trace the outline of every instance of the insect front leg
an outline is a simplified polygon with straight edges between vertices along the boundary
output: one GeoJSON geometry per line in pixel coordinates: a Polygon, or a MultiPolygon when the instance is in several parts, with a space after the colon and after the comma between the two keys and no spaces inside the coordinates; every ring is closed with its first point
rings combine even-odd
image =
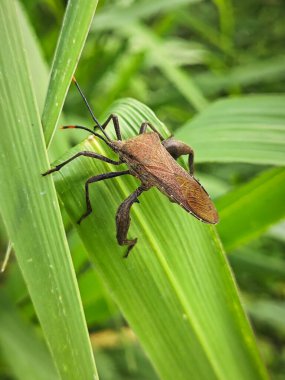
{"type": "Polygon", "coordinates": [[[86,211],[77,222],[79,224],[92,212],[92,208],[90,199],[89,190],[89,186],[91,183],[98,182],[102,180],[108,179],[127,174],[130,174],[129,170],[126,170],[126,171],[106,173],[92,177],[87,180],[85,184],[85,188],[86,204],[87,209],[86,211]]]}
{"type": "Polygon", "coordinates": [[[164,138],[152,124],[148,122],[144,122],[143,124],[142,122],[140,129],[139,134],[143,134],[147,132],[146,131],[147,127],[148,127],[153,130],[153,131],[159,135],[161,141],[165,140],[164,139],[164,138]]]}
{"type": "Polygon", "coordinates": [[[111,120],[112,120],[116,134],[117,138],[117,140],[120,140],[121,142],[122,138],[120,128],[119,121],[117,116],[113,114],[112,113],[102,125],[102,128],[105,129],[111,120]]]}
{"type": "Polygon", "coordinates": [[[137,198],[142,192],[146,190],[143,186],[141,186],[133,192],[119,207],[116,215],[116,219],[117,235],[116,235],[119,245],[128,245],[127,250],[123,258],[127,258],[131,250],[137,242],[137,238],[133,239],[127,239],[127,236],[130,225],[131,220],[130,215],[130,210],[133,203],[137,202],[137,198]]]}
{"type": "Polygon", "coordinates": [[[49,170],[42,174],[44,176],[45,176],[59,170],[64,166],[70,162],[78,157],[83,156],[89,157],[101,160],[102,161],[113,164],[114,165],[119,165],[123,162],[119,161],[115,161],[106,157],[101,155],[94,152],[82,151],[83,152],[79,152],[67,160],[63,162],[55,167],[49,170]]]}
{"type": "Polygon", "coordinates": [[[163,145],[170,154],[175,160],[179,158],[182,155],[188,155],[188,159],[189,169],[190,175],[193,176],[194,174],[194,152],[192,148],[186,144],[177,140],[176,140],[172,137],[171,137],[161,142],[163,145]]]}

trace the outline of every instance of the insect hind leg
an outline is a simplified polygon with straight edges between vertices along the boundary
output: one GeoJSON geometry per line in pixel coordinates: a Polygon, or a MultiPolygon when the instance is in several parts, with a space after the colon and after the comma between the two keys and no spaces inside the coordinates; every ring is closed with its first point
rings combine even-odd
{"type": "Polygon", "coordinates": [[[128,239],[127,236],[130,225],[131,220],[130,215],[130,210],[133,203],[138,202],[137,198],[142,192],[146,190],[143,186],[139,186],[128,198],[127,197],[119,207],[116,216],[116,222],[117,232],[116,236],[117,238],[118,244],[122,246],[127,245],[127,250],[123,258],[127,258],[131,250],[137,242],[137,238],[133,239],[128,239]]]}
{"type": "Polygon", "coordinates": [[[171,137],[161,142],[163,143],[162,144],[169,153],[175,160],[179,158],[182,155],[188,155],[188,158],[189,172],[192,177],[194,174],[194,152],[192,148],[186,144],[180,141],[176,140],[172,137],[171,137]]]}

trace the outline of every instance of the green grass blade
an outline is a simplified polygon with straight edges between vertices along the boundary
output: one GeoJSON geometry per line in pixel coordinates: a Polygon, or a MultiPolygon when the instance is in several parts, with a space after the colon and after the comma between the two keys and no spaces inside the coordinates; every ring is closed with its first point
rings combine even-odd
{"type": "MultiPolygon", "coordinates": [[[[191,29],[198,33],[203,39],[207,41],[208,44],[212,44],[220,50],[221,50],[226,54],[233,55],[232,47],[230,41],[219,33],[214,26],[210,24],[205,20],[190,12],[181,11],[179,14],[179,19],[191,29]]],[[[199,73],[193,80],[197,83],[197,77],[203,76],[199,73]]],[[[207,93],[207,86],[205,86],[204,90],[203,88],[204,93],[207,93]]],[[[211,77],[214,75],[212,73],[211,77]]]]}
{"type": "Polygon", "coordinates": [[[1,71],[0,78],[0,103],[1,125],[3,136],[0,143],[0,176],[1,194],[0,201],[1,213],[16,254],[17,260],[20,267],[56,365],[63,379],[94,379],[96,372],[75,278],[63,227],[59,208],[52,180],[40,175],[49,166],[38,112],[29,74],[14,1],[2,0],[0,7],[0,33],[1,39],[0,62],[1,71]]]}
{"type": "Polygon", "coordinates": [[[263,300],[262,299],[257,301],[247,302],[247,308],[251,317],[260,323],[264,323],[266,326],[270,326],[275,329],[279,329],[284,335],[285,331],[285,309],[283,301],[279,301],[263,300]]]}
{"type": "Polygon", "coordinates": [[[250,276],[255,279],[260,279],[263,283],[268,279],[278,279],[283,280],[285,276],[285,264],[283,259],[270,254],[270,255],[258,252],[256,250],[246,247],[240,249],[231,253],[228,257],[235,274],[238,278],[241,277],[247,272],[250,276]]]}
{"type": "MultiPolygon", "coordinates": [[[[31,74],[31,78],[33,85],[39,110],[42,111],[44,106],[46,93],[48,87],[49,75],[49,68],[44,60],[40,45],[36,35],[35,34],[21,5],[16,1],[18,15],[21,27],[25,48],[27,52],[27,57],[31,74]]],[[[70,146],[67,136],[61,133],[54,135],[53,143],[49,152],[50,160],[54,160],[63,154],[70,146]]],[[[61,122],[63,122],[63,115],[61,115],[61,122]]]]}
{"type": "Polygon", "coordinates": [[[17,379],[24,380],[54,380],[59,379],[59,377],[53,363],[49,352],[43,341],[40,340],[37,336],[35,330],[23,320],[5,293],[1,289],[0,296],[0,349],[7,363],[9,364],[11,371],[17,379]]]}
{"type": "Polygon", "coordinates": [[[234,12],[232,2],[231,0],[213,0],[213,2],[216,6],[219,12],[220,25],[221,35],[221,44],[226,46],[228,48],[226,49],[231,49],[234,42],[234,23],[235,25],[234,16],[234,12]]]}
{"type": "Polygon", "coordinates": [[[132,3],[126,8],[125,4],[121,5],[112,4],[112,5],[108,7],[104,7],[102,11],[99,12],[93,25],[91,30],[98,31],[107,30],[112,29],[117,30],[126,25],[148,17],[154,16],[157,13],[168,12],[179,7],[193,3],[197,3],[202,0],[177,0],[174,2],[171,0],[158,0],[154,1],[150,0],[145,0],[141,1],[132,3]]]}
{"type": "Polygon", "coordinates": [[[202,90],[205,95],[214,95],[222,91],[228,91],[239,86],[249,86],[251,85],[272,82],[275,80],[280,81],[285,78],[285,56],[284,55],[277,55],[266,59],[255,61],[257,60],[252,61],[249,63],[234,67],[220,73],[205,72],[197,75],[193,78],[195,82],[202,90]]]}
{"type": "Polygon", "coordinates": [[[269,230],[268,234],[269,236],[274,238],[283,242],[285,242],[285,221],[282,222],[274,226],[269,230]]]}
{"type": "Polygon", "coordinates": [[[40,112],[42,112],[44,105],[47,87],[48,87],[48,74],[49,70],[48,66],[45,62],[42,54],[40,45],[34,32],[28,20],[24,10],[21,3],[20,4],[17,0],[16,4],[17,12],[19,20],[21,27],[22,33],[30,69],[33,86],[35,93],[38,106],[40,112]]]}
{"type": "Polygon", "coordinates": [[[70,0],[68,4],[56,50],[52,66],[49,86],[44,109],[42,117],[42,121],[44,129],[45,141],[49,144],[55,130],[71,80],[72,76],[74,72],[82,50],[97,6],[98,0],[70,0]]]}
{"type": "Polygon", "coordinates": [[[163,43],[150,29],[140,24],[136,24],[132,25],[127,25],[121,30],[121,34],[125,34],[129,37],[133,38],[140,43],[142,51],[150,52],[153,65],[158,67],[165,76],[177,89],[183,96],[196,110],[201,111],[207,106],[208,102],[199,88],[192,79],[190,74],[185,72],[180,68],[175,66],[173,62],[169,57],[169,52],[166,53],[166,49],[164,48],[163,43]]]}
{"type": "Polygon", "coordinates": [[[194,148],[196,162],[244,162],[258,164],[262,164],[285,165],[285,110],[284,106],[285,100],[285,95],[253,95],[233,99],[221,100],[216,102],[195,118],[191,120],[178,130],[177,136],[194,148]]]}
{"type": "Polygon", "coordinates": [[[285,172],[284,168],[276,168],[267,171],[243,186],[228,193],[219,199],[216,203],[220,217],[220,222],[217,227],[226,250],[231,250],[259,236],[268,228],[282,219],[285,215],[285,204],[284,200],[285,188],[285,172]]]}
{"type": "MultiPolygon", "coordinates": [[[[154,189],[143,194],[140,198],[140,204],[135,204],[132,209],[132,220],[129,237],[138,237],[138,243],[127,260],[121,258],[126,249],[118,247],[115,238],[115,214],[119,205],[138,185],[138,181],[128,176],[97,183],[91,187],[91,200],[95,211],[78,228],[79,233],[99,272],[128,321],[135,331],[162,379],[266,379],[267,375],[258,355],[253,335],[240,303],[233,279],[214,228],[206,225],[195,219],[154,189]]],[[[54,175],[58,192],[73,222],[76,222],[85,210],[84,181],[95,174],[111,171],[110,165],[87,158],[79,158],[63,168],[60,173],[54,175]]],[[[111,111],[119,115],[123,138],[137,134],[141,121],[148,120],[154,124],[166,137],[169,133],[148,108],[135,100],[127,99],[116,103],[111,111]]],[[[90,150],[112,157],[110,150],[91,136],[88,140],[78,145],[62,158],[62,161],[79,151],[90,150]]],[[[109,126],[109,134],[113,130],[109,126]]]]}

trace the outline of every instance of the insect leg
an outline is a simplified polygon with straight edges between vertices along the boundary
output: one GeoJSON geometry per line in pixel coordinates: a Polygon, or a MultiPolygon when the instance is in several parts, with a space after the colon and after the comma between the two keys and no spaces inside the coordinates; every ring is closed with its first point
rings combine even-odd
{"type": "Polygon", "coordinates": [[[164,139],[164,138],[152,124],[148,122],[144,122],[143,124],[142,122],[140,129],[139,134],[147,133],[146,132],[147,127],[149,127],[155,132],[159,135],[161,141],[165,140],[164,139]]]}
{"type": "Polygon", "coordinates": [[[181,156],[182,155],[188,155],[188,159],[189,169],[190,175],[193,176],[194,172],[194,152],[192,148],[186,144],[177,140],[176,140],[172,137],[171,137],[161,142],[163,145],[170,154],[175,160],[181,156]]]}
{"type": "Polygon", "coordinates": [[[85,190],[86,202],[87,210],[81,217],[77,222],[79,224],[81,223],[83,219],[87,217],[92,211],[92,208],[90,200],[89,191],[89,186],[91,183],[98,182],[103,180],[108,179],[127,174],[130,174],[129,170],[126,170],[126,171],[106,173],[92,177],[87,180],[85,184],[85,190]]]}
{"type": "Polygon", "coordinates": [[[118,165],[122,163],[121,161],[115,161],[106,157],[101,155],[94,152],[82,151],[83,152],[79,152],[67,160],[63,162],[55,167],[49,170],[42,174],[44,176],[45,176],[59,170],[64,166],[73,160],[78,157],[83,156],[94,158],[114,165],[118,165]]]}
{"type": "Polygon", "coordinates": [[[143,186],[140,186],[127,198],[124,201],[119,207],[116,215],[116,219],[117,233],[116,235],[119,245],[128,245],[127,250],[123,258],[127,258],[131,250],[135,245],[137,241],[137,238],[133,239],[127,239],[127,236],[131,220],[130,215],[130,211],[132,204],[136,202],[138,197],[142,192],[146,190],[143,186]]]}
{"type": "Polygon", "coordinates": [[[122,140],[121,134],[120,127],[118,119],[119,118],[115,115],[113,114],[112,113],[102,125],[102,127],[104,130],[112,119],[113,123],[117,138],[117,140],[122,140]]]}

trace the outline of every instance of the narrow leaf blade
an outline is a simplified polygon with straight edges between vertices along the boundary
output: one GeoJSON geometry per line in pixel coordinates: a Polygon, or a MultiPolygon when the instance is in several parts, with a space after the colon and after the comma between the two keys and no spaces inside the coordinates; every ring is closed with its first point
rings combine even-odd
{"type": "Polygon", "coordinates": [[[56,50],[52,66],[49,86],[43,113],[42,117],[45,139],[48,145],[52,138],[70,83],[82,50],[97,6],[98,0],[70,0],[68,4],[56,50]]]}
{"type": "Polygon", "coordinates": [[[62,379],[93,379],[97,376],[74,273],[65,236],[55,190],[51,179],[44,179],[40,174],[49,166],[38,112],[29,74],[14,1],[2,0],[0,7],[0,31],[1,41],[0,62],[1,66],[0,83],[0,112],[2,116],[1,125],[4,137],[0,143],[0,173],[1,193],[0,202],[1,212],[20,267],[56,365],[62,379]]]}

